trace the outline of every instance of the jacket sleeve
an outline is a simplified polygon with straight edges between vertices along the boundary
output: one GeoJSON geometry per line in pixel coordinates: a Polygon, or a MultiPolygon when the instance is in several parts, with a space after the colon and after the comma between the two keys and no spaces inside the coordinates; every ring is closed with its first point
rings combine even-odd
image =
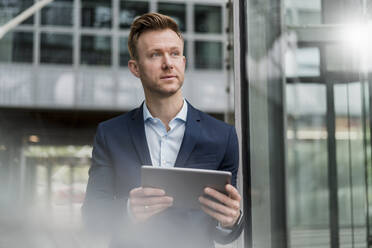
{"type": "MultiPolygon", "coordinates": [[[[231,184],[236,188],[237,182],[237,176],[239,165],[239,147],[237,135],[234,127],[231,127],[229,133],[228,141],[224,158],[219,168],[220,170],[229,171],[233,174],[232,175],[231,184]]],[[[214,240],[221,244],[227,244],[232,242],[238,238],[243,230],[244,224],[243,222],[244,218],[240,218],[240,220],[232,229],[227,232],[220,228],[216,228],[214,240]]],[[[243,214],[241,211],[241,215],[243,214]]]]}
{"type": "Polygon", "coordinates": [[[84,225],[90,231],[107,232],[111,232],[118,220],[122,218],[125,211],[125,203],[121,200],[116,199],[114,187],[114,170],[107,149],[103,126],[99,124],[95,138],[92,156],[92,163],[89,172],[89,176],[85,198],[82,208],[82,217],[84,225]]]}

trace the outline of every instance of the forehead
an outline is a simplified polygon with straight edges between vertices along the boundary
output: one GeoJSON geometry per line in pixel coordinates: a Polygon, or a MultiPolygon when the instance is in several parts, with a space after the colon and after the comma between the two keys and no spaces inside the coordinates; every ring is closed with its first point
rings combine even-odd
{"type": "Polygon", "coordinates": [[[140,52],[143,48],[145,50],[160,49],[164,49],[172,47],[177,47],[182,48],[183,46],[183,41],[173,30],[169,29],[164,29],[166,30],[161,30],[147,31],[140,35],[137,46],[140,52]]]}

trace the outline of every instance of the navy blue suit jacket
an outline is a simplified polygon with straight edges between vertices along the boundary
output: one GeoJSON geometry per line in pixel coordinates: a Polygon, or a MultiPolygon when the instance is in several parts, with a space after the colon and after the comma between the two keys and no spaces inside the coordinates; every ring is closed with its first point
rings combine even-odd
{"type": "MultiPolygon", "coordinates": [[[[202,211],[171,208],[153,217],[144,224],[132,224],[128,218],[126,206],[130,190],[140,186],[140,171],[141,165],[151,165],[151,160],[145,133],[142,106],[130,112],[99,124],[97,131],[93,150],[92,163],[89,173],[89,178],[86,195],[82,211],[84,223],[91,229],[112,232],[113,236],[112,247],[213,247],[213,240],[222,243],[227,243],[232,241],[240,235],[242,225],[236,226],[229,235],[216,228],[217,222],[202,211]]],[[[174,167],[197,168],[230,171],[232,175],[232,183],[235,187],[238,168],[238,141],[234,127],[216,119],[194,108],[188,103],[188,112],[184,137],[174,167]]]]}

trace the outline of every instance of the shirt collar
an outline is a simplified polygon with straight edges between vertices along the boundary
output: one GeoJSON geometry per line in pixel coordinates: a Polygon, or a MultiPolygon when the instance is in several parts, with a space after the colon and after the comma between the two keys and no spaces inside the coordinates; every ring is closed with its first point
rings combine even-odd
{"type": "MultiPolygon", "coordinates": [[[[188,109],[188,105],[185,99],[183,99],[183,105],[181,109],[177,114],[173,120],[176,119],[182,120],[182,121],[186,122],[188,109]]],[[[146,102],[144,102],[143,107],[143,113],[144,121],[147,121],[149,119],[155,119],[151,114],[147,107],[146,102]]]]}

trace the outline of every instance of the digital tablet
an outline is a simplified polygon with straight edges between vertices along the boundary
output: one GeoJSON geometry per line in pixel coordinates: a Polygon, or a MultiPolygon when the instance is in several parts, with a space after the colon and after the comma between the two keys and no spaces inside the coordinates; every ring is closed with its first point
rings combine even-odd
{"type": "Polygon", "coordinates": [[[162,168],[150,166],[142,166],[141,171],[141,181],[142,187],[160,188],[166,191],[166,195],[173,197],[173,206],[176,207],[196,209],[200,209],[200,205],[198,198],[203,195],[203,191],[205,187],[210,187],[215,189],[218,191],[226,194],[225,185],[231,183],[231,172],[213,170],[182,168],[162,168]]]}

